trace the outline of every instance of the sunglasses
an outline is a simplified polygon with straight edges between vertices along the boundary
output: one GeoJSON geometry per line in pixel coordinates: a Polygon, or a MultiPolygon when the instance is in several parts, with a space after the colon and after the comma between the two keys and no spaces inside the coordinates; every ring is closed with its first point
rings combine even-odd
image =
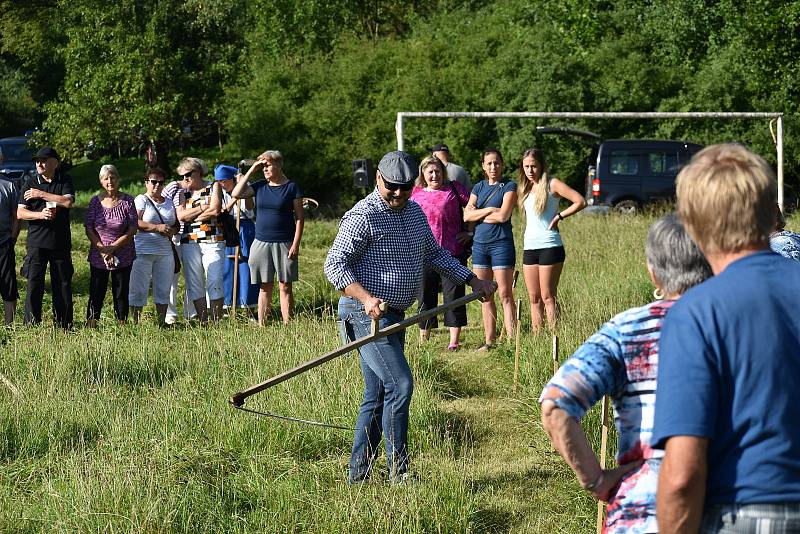
{"type": "Polygon", "coordinates": [[[414,185],[414,181],[402,184],[397,184],[389,182],[382,177],[383,181],[384,187],[388,190],[393,192],[399,190],[405,192],[411,191],[414,185]]]}
{"type": "Polygon", "coordinates": [[[149,179],[148,182],[153,185],[155,186],[162,185],[165,183],[164,180],[159,180],[149,179]]]}
{"type": "Polygon", "coordinates": [[[191,179],[194,172],[195,171],[191,171],[189,172],[181,175],[181,176],[185,181],[191,179]]]}
{"type": "Polygon", "coordinates": [[[44,165],[45,164],[47,160],[45,159],[38,159],[40,160],[35,160],[35,163],[40,165],[44,165]]]}

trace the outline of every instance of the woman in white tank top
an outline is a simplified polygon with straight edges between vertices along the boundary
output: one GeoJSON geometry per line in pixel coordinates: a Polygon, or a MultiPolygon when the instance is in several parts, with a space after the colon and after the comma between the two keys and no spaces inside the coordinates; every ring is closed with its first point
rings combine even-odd
{"type": "Polygon", "coordinates": [[[520,190],[518,203],[526,219],[526,227],[524,237],[523,272],[528,293],[531,310],[531,328],[533,332],[538,331],[546,316],[548,324],[553,327],[557,317],[556,293],[565,258],[565,254],[558,227],[559,222],[583,209],[587,205],[581,194],[555,178],[549,178],[546,171],[546,164],[543,152],[537,148],[530,148],[524,154],[520,165],[518,181],[520,190]],[[558,210],[561,198],[571,201],[571,205],[562,211],[558,210]]]}

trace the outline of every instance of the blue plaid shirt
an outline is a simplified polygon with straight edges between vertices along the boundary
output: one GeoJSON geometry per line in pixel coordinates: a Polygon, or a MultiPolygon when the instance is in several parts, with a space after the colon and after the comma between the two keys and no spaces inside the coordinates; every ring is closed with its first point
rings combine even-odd
{"type": "Polygon", "coordinates": [[[424,269],[429,266],[455,283],[463,284],[472,273],[436,243],[425,215],[419,205],[410,200],[400,211],[393,210],[383,200],[375,190],[349,210],[342,219],[337,236],[329,251],[324,267],[327,278],[340,291],[352,283],[358,282],[373,296],[381,299],[397,310],[405,310],[416,300],[421,285],[424,269]]]}

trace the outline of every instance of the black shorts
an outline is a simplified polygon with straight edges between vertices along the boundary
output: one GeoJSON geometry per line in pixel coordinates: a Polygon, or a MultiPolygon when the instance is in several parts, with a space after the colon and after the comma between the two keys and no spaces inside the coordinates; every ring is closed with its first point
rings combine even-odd
{"type": "Polygon", "coordinates": [[[539,249],[526,249],[523,253],[523,265],[552,265],[564,262],[566,257],[565,250],[563,246],[539,249]]]}
{"type": "Polygon", "coordinates": [[[14,246],[11,239],[0,245],[0,295],[4,301],[14,301],[19,299],[16,274],[15,259],[15,253],[14,246]]]}

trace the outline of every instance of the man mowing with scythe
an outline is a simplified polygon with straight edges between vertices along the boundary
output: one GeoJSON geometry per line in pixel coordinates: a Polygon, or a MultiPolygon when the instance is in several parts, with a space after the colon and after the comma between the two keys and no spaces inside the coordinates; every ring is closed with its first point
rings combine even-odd
{"type": "MultiPolygon", "coordinates": [[[[417,299],[425,266],[429,264],[442,275],[457,283],[467,283],[475,290],[490,296],[497,287],[490,281],[481,280],[436,243],[423,211],[415,202],[408,202],[418,171],[418,164],[411,155],[400,151],[386,153],[378,165],[376,190],[360,201],[342,218],[338,234],[328,254],[324,268],[327,277],[336,288],[344,293],[338,303],[338,313],[351,340],[370,335],[372,319],[380,319],[381,328],[402,321],[405,310],[417,299]],[[383,302],[388,306],[384,313],[380,307],[383,302]]],[[[354,443],[349,466],[349,483],[361,483],[368,479],[384,433],[390,483],[401,483],[407,478],[408,462],[407,434],[413,379],[403,351],[405,334],[401,331],[362,346],[359,350],[365,389],[356,424],[354,443]]]]}

